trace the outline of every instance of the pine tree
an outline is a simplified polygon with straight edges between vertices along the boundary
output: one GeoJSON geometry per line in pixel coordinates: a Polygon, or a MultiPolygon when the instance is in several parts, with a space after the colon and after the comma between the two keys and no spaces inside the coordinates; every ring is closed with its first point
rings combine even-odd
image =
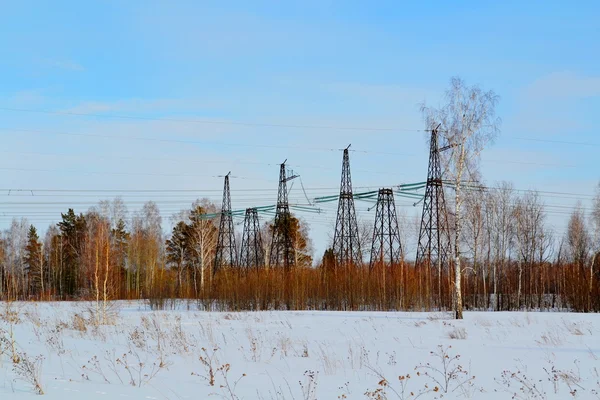
{"type": "Polygon", "coordinates": [[[332,270],[335,266],[335,256],[334,252],[332,248],[328,248],[327,251],[326,249],[322,258],[322,267],[324,271],[328,271],[332,270]]]}
{"type": "Polygon", "coordinates": [[[62,244],[62,264],[64,272],[63,277],[65,295],[72,296],[76,295],[79,288],[80,259],[82,247],[86,239],[87,224],[85,218],[81,213],[78,217],[74,212],[73,209],[69,209],[66,215],[61,213],[63,221],[57,224],[61,232],[62,244]]]}
{"type": "Polygon", "coordinates": [[[188,253],[188,237],[187,233],[188,229],[188,225],[181,220],[173,229],[171,238],[166,241],[167,251],[167,262],[175,266],[177,273],[177,293],[181,298],[182,294],[183,272],[185,265],[186,254],[188,253]]]}
{"type": "Polygon", "coordinates": [[[312,244],[309,235],[307,225],[301,220],[290,214],[289,217],[280,219],[277,226],[274,224],[269,224],[269,230],[271,233],[276,229],[282,232],[289,232],[291,240],[291,247],[290,252],[294,258],[294,266],[309,267],[312,265],[312,244]]]}
{"type": "Polygon", "coordinates": [[[130,269],[128,263],[128,249],[130,237],[130,233],[126,229],[126,225],[123,219],[119,219],[115,227],[111,232],[111,248],[113,249],[112,256],[112,264],[117,268],[118,288],[121,289],[121,277],[126,276],[127,278],[127,288],[130,288],[130,269]]]}
{"type": "Polygon", "coordinates": [[[27,244],[25,248],[25,258],[24,258],[31,294],[37,295],[43,293],[45,289],[44,284],[46,278],[44,272],[44,264],[42,248],[42,244],[39,240],[39,237],[35,226],[31,225],[27,237],[27,244]]]}

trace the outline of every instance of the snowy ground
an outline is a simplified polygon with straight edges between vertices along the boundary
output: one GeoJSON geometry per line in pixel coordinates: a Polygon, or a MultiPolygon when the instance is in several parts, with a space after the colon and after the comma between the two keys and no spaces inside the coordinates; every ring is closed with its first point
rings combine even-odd
{"type": "Polygon", "coordinates": [[[508,399],[512,398],[551,399],[600,399],[600,315],[550,313],[465,313],[465,321],[454,321],[439,313],[264,312],[252,313],[205,313],[183,308],[179,311],[150,311],[141,303],[119,303],[115,324],[96,327],[78,316],[88,317],[89,303],[16,303],[11,307],[18,312],[20,322],[7,313],[6,304],[0,304],[0,399],[35,398],[30,377],[37,372],[17,372],[19,368],[36,367],[35,358],[39,356],[41,386],[47,399],[203,399],[211,397],[230,399],[430,399],[439,398],[508,399]],[[11,329],[19,362],[13,364],[11,329]]]}

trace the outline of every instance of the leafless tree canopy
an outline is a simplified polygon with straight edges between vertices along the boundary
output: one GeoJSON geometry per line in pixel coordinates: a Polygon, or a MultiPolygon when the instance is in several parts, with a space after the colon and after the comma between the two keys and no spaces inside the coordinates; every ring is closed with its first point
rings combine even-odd
{"type": "Polygon", "coordinates": [[[587,260],[591,249],[590,247],[591,243],[588,231],[585,223],[586,219],[581,203],[577,207],[573,212],[569,221],[567,235],[567,242],[569,250],[569,255],[572,262],[579,266],[583,267],[587,260]]]}
{"type": "Polygon", "coordinates": [[[450,88],[445,92],[444,105],[438,108],[423,104],[421,106],[427,129],[432,130],[437,128],[446,142],[440,145],[451,144],[455,146],[441,154],[451,179],[455,179],[461,170],[466,169],[466,173],[460,172],[469,180],[477,175],[477,162],[483,149],[497,138],[501,121],[495,114],[495,109],[500,97],[492,91],[483,91],[479,86],[468,86],[461,78],[453,77],[450,83],[450,88]],[[461,154],[463,148],[465,153],[461,154]]]}

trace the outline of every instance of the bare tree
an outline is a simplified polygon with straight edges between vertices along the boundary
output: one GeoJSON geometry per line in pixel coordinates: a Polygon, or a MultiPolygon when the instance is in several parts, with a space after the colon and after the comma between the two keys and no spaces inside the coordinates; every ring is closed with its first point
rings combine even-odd
{"type": "MultiPolygon", "coordinates": [[[[468,249],[472,256],[473,269],[475,277],[482,274],[484,285],[484,299],[485,297],[485,284],[486,280],[485,271],[482,273],[479,262],[483,248],[483,240],[485,224],[485,220],[484,216],[485,210],[485,201],[486,196],[483,190],[477,189],[466,193],[465,203],[466,207],[465,214],[466,224],[464,232],[464,241],[468,249]]],[[[476,288],[475,293],[479,293],[479,289],[477,284],[480,280],[476,279],[476,288]]],[[[479,305],[476,297],[475,302],[475,307],[479,305]]]]}
{"type": "Polygon", "coordinates": [[[446,104],[439,108],[433,108],[423,105],[421,109],[429,130],[438,128],[443,132],[448,145],[452,147],[447,151],[442,153],[447,170],[455,190],[454,253],[455,275],[455,292],[454,297],[455,319],[463,319],[463,306],[461,290],[461,254],[460,247],[462,216],[461,209],[464,199],[462,191],[464,180],[469,180],[476,171],[480,154],[486,145],[494,140],[498,134],[500,121],[495,115],[495,108],[499,97],[492,91],[485,92],[477,86],[468,86],[459,78],[455,77],[451,79],[450,87],[446,93],[446,104]]]}
{"type": "Polygon", "coordinates": [[[592,208],[592,219],[594,226],[594,232],[596,243],[595,242],[596,247],[600,247],[600,189],[600,182],[599,182],[596,189],[596,193],[594,198],[592,208]]]}
{"type": "Polygon", "coordinates": [[[359,218],[358,223],[358,229],[359,241],[360,247],[362,251],[363,258],[369,254],[372,246],[373,236],[373,223],[364,219],[359,218]]]}
{"type": "Polygon", "coordinates": [[[112,202],[109,200],[104,200],[100,201],[95,211],[99,213],[102,217],[109,221],[112,229],[114,229],[119,222],[120,221],[126,221],[128,212],[127,207],[122,197],[118,196],[112,202]]]}
{"type": "MultiPolygon", "coordinates": [[[[523,268],[527,268],[529,288],[530,295],[533,292],[532,271],[535,265],[540,250],[544,249],[545,227],[545,220],[546,216],[543,205],[540,203],[538,192],[527,192],[525,195],[517,200],[514,211],[516,224],[515,235],[515,240],[517,247],[517,252],[519,270],[518,281],[517,301],[519,309],[521,306],[521,301],[523,268]]],[[[532,306],[529,302],[528,306],[532,306]]]]}
{"type": "MultiPolygon", "coordinates": [[[[599,182],[596,190],[596,194],[593,201],[592,210],[592,221],[594,228],[594,233],[592,247],[593,251],[593,255],[592,259],[590,263],[590,282],[589,287],[590,297],[593,290],[593,285],[595,273],[594,272],[594,266],[600,262],[600,182],[599,182]]],[[[600,271],[596,271],[596,275],[600,277],[600,271]]]]}
{"type": "Polygon", "coordinates": [[[197,296],[199,293],[197,283],[197,273],[200,272],[200,290],[204,290],[209,265],[214,258],[217,243],[218,233],[214,220],[205,218],[206,213],[217,213],[217,207],[206,199],[194,202],[189,213],[189,221],[188,238],[190,245],[192,271],[194,276],[194,289],[197,296]]]}
{"type": "Polygon", "coordinates": [[[498,284],[502,275],[505,273],[507,260],[514,241],[514,205],[515,201],[514,196],[514,189],[511,183],[507,182],[502,182],[492,193],[490,197],[490,213],[492,217],[489,225],[492,235],[494,253],[493,274],[494,310],[500,309],[498,284]]]}
{"type": "Polygon", "coordinates": [[[26,293],[27,284],[25,260],[25,249],[27,242],[27,235],[30,225],[26,218],[19,219],[13,218],[10,228],[5,233],[5,243],[6,247],[4,252],[6,259],[4,260],[5,270],[11,278],[7,287],[7,295],[9,299],[16,299],[19,293],[26,293]]]}
{"type": "Polygon", "coordinates": [[[590,240],[585,221],[585,214],[581,203],[578,203],[571,216],[568,224],[567,237],[567,242],[569,250],[569,254],[572,262],[582,268],[587,260],[590,250],[590,240]]]}
{"type": "MultiPolygon", "coordinates": [[[[147,290],[153,287],[159,271],[159,267],[163,261],[164,247],[163,234],[161,226],[162,220],[157,204],[150,201],[145,203],[142,209],[134,213],[131,222],[131,237],[129,241],[129,252],[128,259],[130,260],[131,278],[135,284],[135,292],[138,297],[145,296],[147,293],[142,293],[142,289],[147,290]]],[[[130,278],[128,276],[128,287],[130,278]]]]}
{"type": "Polygon", "coordinates": [[[600,181],[597,187],[595,196],[593,201],[592,210],[592,217],[593,231],[594,233],[592,246],[594,253],[594,260],[592,261],[592,265],[597,257],[598,259],[600,252],[600,181]]]}
{"type": "Polygon", "coordinates": [[[585,274],[585,264],[589,257],[591,250],[591,241],[585,220],[585,213],[579,201],[571,216],[568,224],[567,233],[567,243],[569,251],[569,255],[571,260],[582,273],[588,285],[588,312],[591,307],[593,283],[593,262],[591,265],[590,275],[585,274]]]}
{"type": "Polygon", "coordinates": [[[93,306],[89,309],[92,311],[94,322],[97,326],[109,323],[109,305],[112,297],[111,293],[114,288],[109,283],[112,273],[112,266],[110,260],[110,219],[98,213],[91,212],[86,215],[89,244],[87,248],[92,267],[92,295],[94,298],[93,306]]]}

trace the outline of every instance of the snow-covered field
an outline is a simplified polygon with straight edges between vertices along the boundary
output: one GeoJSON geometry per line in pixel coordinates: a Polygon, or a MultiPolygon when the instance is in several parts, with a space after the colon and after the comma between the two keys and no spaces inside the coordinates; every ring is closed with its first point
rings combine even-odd
{"type": "Polygon", "coordinates": [[[512,398],[537,399],[600,399],[600,315],[552,313],[465,313],[465,321],[455,321],[440,313],[271,312],[241,313],[208,313],[182,307],[177,311],[151,311],[142,304],[121,302],[113,324],[95,327],[88,319],[90,303],[14,303],[7,312],[7,304],[0,304],[0,399],[35,398],[35,376],[47,399],[197,399],[214,398],[237,399],[430,399],[439,398],[508,399],[512,398]]]}

